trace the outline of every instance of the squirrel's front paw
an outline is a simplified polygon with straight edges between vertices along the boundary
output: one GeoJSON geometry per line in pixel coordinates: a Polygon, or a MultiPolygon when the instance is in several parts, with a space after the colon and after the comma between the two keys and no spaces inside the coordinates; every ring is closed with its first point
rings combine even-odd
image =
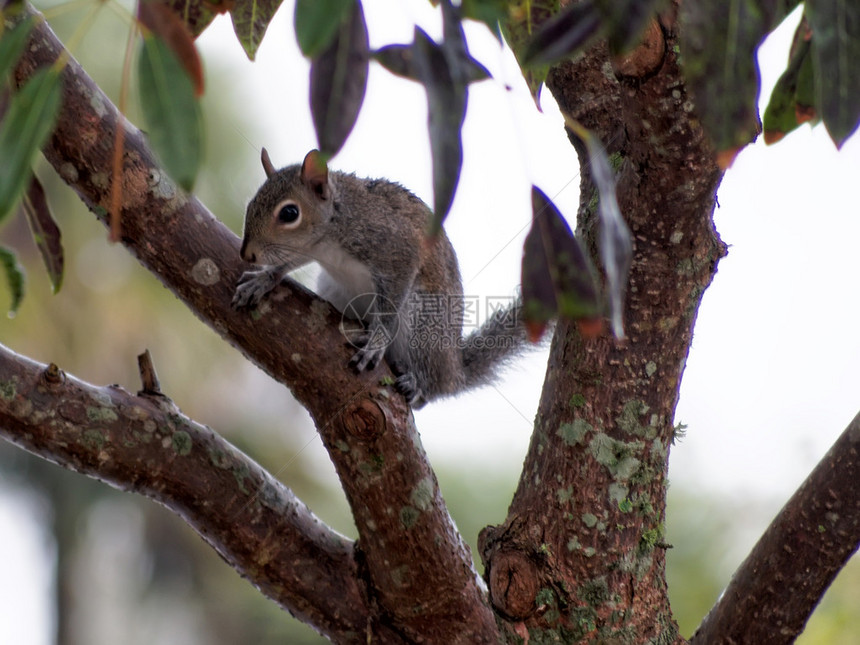
{"type": "Polygon", "coordinates": [[[375,347],[371,344],[368,344],[358,350],[353,356],[350,361],[350,365],[354,366],[359,373],[366,370],[372,370],[382,359],[385,353],[385,348],[375,347]]]}
{"type": "Polygon", "coordinates": [[[394,385],[395,389],[406,398],[408,404],[415,409],[422,407],[426,402],[423,395],[423,391],[419,387],[414,373],[408,372],[396,377],[394,385]]]}
{"type": "Polygon", "coordinates": [[[264,297],[276,287],[281,281],[281,271],[275,268],[266,268],[259,270],[245,272],[239,279],[231,304],[234,309],[253,307],[260,303],[264,297]]]}

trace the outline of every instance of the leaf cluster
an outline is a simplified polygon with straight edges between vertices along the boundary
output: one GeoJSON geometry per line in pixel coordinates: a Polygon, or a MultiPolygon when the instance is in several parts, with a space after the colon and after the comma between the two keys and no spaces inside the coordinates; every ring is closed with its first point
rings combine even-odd
{"type": "MultiPolygon", "coordinates": [[[[548,69],[604,37],[615,54],[635,49],[647,24],[680,31],[680,58],[700,120],[714,142],[723,166],[762,129],[756,106],[759,82],[754,52],[762,40],[797,4],[796,0],[741,1],[727,7],[698,0],[682,3],[678,23],[664,24],[660,12],[668,9],[662,0],[585,0],[560,7],[558,0],[466,0],[455,6],[452,0],[438,0],[444,26],[439,42],[416,25],[412,43],[386,45],[371,52],[362,0],[297,0],[293,17],[298,46],[311,63],[310,108],[322,157],[336,156],[351,133],[363,104],[371,60],[401,77],[421,84],[426,92],[434,194],[431,234],[439,230],[454,201],[463,159],[462,131],[471,83],[491,78],[487,69],[470,55],[462,21],[477,19],[512,46],[535,99],[548,69]]],[[[199,0],[139,0],[133,29],[140,29],[137,79],[149,139],[169,174],[184,190],[192,190],[203,157],[200,97],[204,90],[203,69],[193,41],[219,12],[230,12],[237,39],[253,61],[281,0],[233,0],[216,4],[199,0]]],[[[535,187],[533,193],[533,225],[524,248],[522,275],[525,310],[532,334],[537,337],[549,319],[559,314],[580,320],[593,331],[608,313],[614,334],[622,336],[621,312],[633,243],[615,199],[614,174],[601,143],[582,126],[568,119],[567,130],[584,144],[599,197],[596,203],[601,229],[598,244],[603,280],[551,201],[535,187]]],[[[765,141],[775,142],[803,122],[822,120],[838,147],[856,129],[860,112],[860,7],[842,0],[807,0],[785,72],[778,82],[764,116],[765,141]]],[[[10,94],[6,90],[0,131],[0,218],[22,202],[56,291],[62,282],[62,251],[59,232],[31,168],[33,157],[49,137],[60,106],[60,61],[10,94]]],[[[0,74],[4,88],[29,35],[30,24],[26,19],[5,30],[0,41],[0,74]]],[[[15,311],[23,294],[23,279],[11,250],[2,251],[15,311]]],[[[114,238],[119,230],[119,182],[113,182],[114,238]]],[[[122,173],[122,133],[115,143],[114,176],[122,173]]]]}

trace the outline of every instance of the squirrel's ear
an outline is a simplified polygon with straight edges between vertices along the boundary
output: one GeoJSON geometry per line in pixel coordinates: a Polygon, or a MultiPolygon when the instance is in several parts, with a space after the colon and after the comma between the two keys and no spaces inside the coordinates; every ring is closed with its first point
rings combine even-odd
{"type": "Polygon", "coordinates": [[[273,165],[266,149],[262,147],[261,158],[262,164],[267,177],[269,178],[276,174],[276,170],[273,165]]]}
{"type": "Polygon", "coordinates": [[[321,153],[317,150],[311,150],[306,156],[302,165],[301,174],[301,180],[306,185],[318,196],[322,199],[326,200],[329,198],[328,171],[326,163],[321,153]]]}

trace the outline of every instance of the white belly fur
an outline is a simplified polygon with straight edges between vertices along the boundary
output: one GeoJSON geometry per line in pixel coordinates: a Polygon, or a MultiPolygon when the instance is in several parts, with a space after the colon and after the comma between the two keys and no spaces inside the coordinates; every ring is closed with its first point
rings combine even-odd
{"type": "MultiPolygon", "coordinates": [[[[340,246],[334,244],[320,245],[315,249],[314,257],[320,265],[321,269],[317,285],[317,293],[335,306],[339,311],[343,312],[347,304],[359,296],[368,294],[364,300],[372,300],[375,290],[371,274],[366,265],[344,251],[340,246]]],[[[367,305],[362,302],[356,302],[349,310],[367,311],[367,305]]]]}

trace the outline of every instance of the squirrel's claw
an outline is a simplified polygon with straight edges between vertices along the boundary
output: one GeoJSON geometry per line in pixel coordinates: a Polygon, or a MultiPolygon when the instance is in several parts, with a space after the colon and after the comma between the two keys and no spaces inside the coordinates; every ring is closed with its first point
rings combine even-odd
{"type": "Polygon", "coordinates": [[[283,273],[279,267],[267,267],[263,269],[245,272],[239,279],[231,304],[234,309],[239,309],[253,307],[260,303],[266,295],[272,291],[281,281],[283,273]]]}
{"type": "Polygon", "coordinates": [[[422,390],[418,387],[417,380],[414,374],[410,372],[399,375],[396,377],[394,385],[395,389],[406,398],[408,404],[412,407],[416,409],[423,407],[426,402],[422,390]]]}

